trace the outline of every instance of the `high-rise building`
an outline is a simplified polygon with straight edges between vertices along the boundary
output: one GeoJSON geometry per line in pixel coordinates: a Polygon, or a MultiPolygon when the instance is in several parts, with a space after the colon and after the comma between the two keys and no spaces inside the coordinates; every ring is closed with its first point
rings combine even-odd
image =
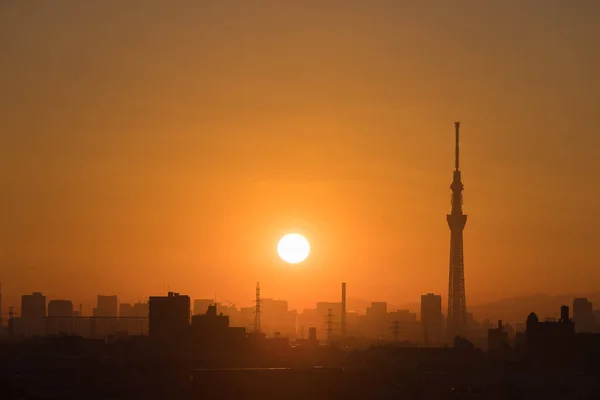
{"type": "Polygon", "coordinates": [[[148,318],[147,304],[140,303],[141,306],[146,306],[145,312],[142,310],[138,310],[139,315],[136,315],[136,306],[128,303],[121,303],[119,306],[119,317],[117,326],[119,332],[126,332],[130,335],[143,335],[147,334],[148,318]]]}
{"type": "Polygon", "coordinates": [[[31,295],[23,295],[21,305],[21,318],[27,319],[34,318],[46,318],[46,297],[40,292],[35,292],[31,295]]]}
{"type": "Polygon", "coordinates": [[[594,315],[593,306],[591,302],[586,298],[575,298],[573,302],[573,319],[575,326],[575,332],[583,332],[590,333],[594,331],[594,315]]]}
{"type": "Polygon", "coordinates": [[[51,300],[48,304],[48,317],[73,317],[73,303],[69,300],[51,300]]]}
{"type": "Polygon", "coordinates": [[[385,340],[393,333],[391,329],[393,323],[392,316],[388,315],[387,304],[386,302],[372,302],[370,307],[367,307],[365,321],[366,337],[377,338],[385,340]]]}
{"type": "Polygon", "coordinates": [[[452,192],[451,209],[451,213],[447,215],[447,221],[451,232],[450,251],[449,285],[448,300],[448,327],[447,331],[449,339],[453,340],[455,336],[465,336],[468,324],[467,317],[465,285],[463,248],[463,231],[468,217],[463,212],[463,197],[462,192],[464,188],[459,167],[459,134],[460,122],[455,122],[455,169],[453,175],[453,181],[450,187],[452,192]]]}
{"type": "Polygon", "coordinates": [[[97,295],[97,307],[93,311],[93,316],[98,317],[112,317],[116,318],[118,309],[118,299],[116,295],[111,296],[97,295]]]}
{"type": "Polygon", "coordinates": [[[92,336],[97,337],[105,337],[108,335],[114,334],[118,329],[118,299],[116,295],[109,296],[99,295],[97,297],[97,307],[93,309],[92,316],[93,314],[93,323],[92,336]]]}
{"type": "Polygon", "coordinates": [[[296,326],[297,314],[296,310],[288,310],[288,302],[285,300],[266,299],[264,298],[260,300],[261,302],[261,331],[268,335],[272,335],[278,332],[288,337],[296,335],[296,326]]]}
{"type": "Polygon", "coordinates": [[[317,334],[317,329],[314,327],[309,327],[309,336],[308,340],[312,342],[318,343],[317,334]]]}
{"type": "Polygon", "coordinates": [[[150,297],[149,302],[149,336],[159,341],[174,343],[187,335],[190,328],[190,300],[189,296],[177,293],[169,292],[167,296],[160,296],[150,297]]]}
{"type": "Polygon", "coordinates": [[[594,329],[593,333],[600,333],[600,310],[595,310],[593,311],[594,329]]]}
{"type": "Polygon", "coordinates": [[[134,311],[134,316],[140,318],[148,318],[149,316],[149,304],[147,303],[136,303],[133,305],[134,311]]]}
{"type": "Polygon", "coordinates": [[[222,351],[230,351],[243,343],[246,335],[246,329],[242,327],[230,327],[230,317],[217,312],[217,305],[210,305],[204,314],[192,316],[191,331],[194,344],[200,348],[222,351]]]}
{"type": "Polygon", "coordinates": [[[488,351],[492,352],[505,350],[508,348],[509,334],[504,328],[501,320],[500,319],[496,328],[489,328],[488,330],[487,343],[488,351]]]}
{"type": "Polygon", "coordinates": [[[119,325],[120,329],[127,332],[132,335],[148,335],[148,331],[149,303],[136,303],[132,305],[128,304],[121,304],[119,311],[119,325]]]}
{"type": "Polygon", "coordinates": [[[194,315],[199,315],[206,314],[209,306],[210,306],[216,303],[213,299],[194,299],[194,315]]]}
{"type": "Polygon", "coordinates": [[[75,333],[75,321],[73,318],[73,303],[69,300],[52,300],[48,302],[48,315],[45,328],[47,334],[55,334],[59,333],[66,334],[70,334],[75,333]]]}
{"type": "Polygon", "coordinates": [[[575,342],[575,334],[574,323],[569,317],[569,306],[563,305],[560,310],[560,319],[552,322],[548,321],[540,322],[536,314],[532,312],[528,317],[526,323],[525,339],[527,348],[530,353],[540,360],[547,358],[554,360],[569,356],[572,352],[572,346],[575,342]]]}
{"type": "Polygon", "coordinates": [[[424,343],[427,345],[434,345],[441,344],[443,336],[442,331],[442,298],[440,295],[436,295],[432,293],[430,293],[421,296],[421,325],[423,333],[424,343]]]}
{"type": "Polygon", "coordinates": [[[126,303],[122,303],[120,304],[119,305],[119,317],[122,318],[127,318],[134,317],[134,307],[130,304],[126,303]]]}
{"type": "Polygon", "coordinates": [[[372,302],[370,307],[367,307],[366,312],[367,317],[382,318],[386,316],[387,314],[387,302],[372,302]]]}
{"type": "Polygon", "coordinates": [[[35,292],[30,295],[23,295],[21,303],[21,314],[19,330],[22,334],[36,336],[45,334],[46,301],[46,297],[40,292],[35,292]]]}

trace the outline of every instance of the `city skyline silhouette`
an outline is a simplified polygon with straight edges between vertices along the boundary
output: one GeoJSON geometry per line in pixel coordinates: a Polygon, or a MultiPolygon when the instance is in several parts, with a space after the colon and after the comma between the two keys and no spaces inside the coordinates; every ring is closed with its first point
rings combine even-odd
{"type": "Polygon", "coordinates": [[[449,2],[444,0],[198,1],[161,0],[28,2],[0,1],[0,398],[248,399],[509,398],[600,398],[600,251],[597,228],[600,224],[600,120],[596,109],[600,91],[600,1],[518,0],[449,2]]]}

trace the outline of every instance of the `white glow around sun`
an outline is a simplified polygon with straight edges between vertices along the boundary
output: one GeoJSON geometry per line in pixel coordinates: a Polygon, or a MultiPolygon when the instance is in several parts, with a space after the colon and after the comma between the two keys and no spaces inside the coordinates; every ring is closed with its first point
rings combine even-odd
{"type": "Polygon", "coordinates": [[[307,258],[310,252],[310,244],[306,238],[299,234],[293,233],[285,235],[279,242],[277,250],[280,257],[289,264],[296,264],[302,262],[307,258]]]}

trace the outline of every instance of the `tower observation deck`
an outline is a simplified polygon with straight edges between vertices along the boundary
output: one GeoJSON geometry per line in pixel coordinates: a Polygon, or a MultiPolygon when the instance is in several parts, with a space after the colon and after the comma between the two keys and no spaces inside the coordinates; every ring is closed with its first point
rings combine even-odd
{"type": "Polygon", "coordinates": [[[452,340],[457,336],[462,336],[466,333],[467,319],[464,268],[463,237],[463,231],[468,217],[463,212],[463,197],[462,192],[464,187],[462,181],[461,172],[459,168],[459,136],[460,122],[455,122],[455,169],[453,173],[453,181],[450,187],[452,193],[451,204],[451,213],[447,215],[447,221],[451,232],[450,247],[449,280],[447,326],[448,339],[452,340]]]}

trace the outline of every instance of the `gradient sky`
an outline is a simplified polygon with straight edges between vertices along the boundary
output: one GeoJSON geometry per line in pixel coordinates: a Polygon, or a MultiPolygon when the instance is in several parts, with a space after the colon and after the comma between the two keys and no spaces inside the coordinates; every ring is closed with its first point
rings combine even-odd
{"type": "Polygon", "coordinates": [[[68,298],[91,305],[96,294],[118,294],[123,302],[135,301],[169,288],[199,298],[217,296],[218,300],[251,306],[256,280],[261,282],[264,297],[289,299],[291,307],[308,307],[318,300],[338,300],[340,281],[348,282],[348,296],[395,303],[417,302],[424,292],[447,293],[449,233],[445,218],[450,206],[455,121],[461,121],[461,149],[466,213],[470,216],[465,231],[467,304],[532,292],[584,292],[598,289],[600,278],[600,157],[600,2],[593,0],[403,1],[399,0],[305,1],[212,0],[196,1],[80,1],[42,2],[13,0],[0,2],[0,276],[6,296],[18,306],[18,295],[40,289],[51,298],[68,298]],[[292,230],[306,235],[314,248],[309,261],[290,267],[276,258],[276,239],[292,230]]]}

